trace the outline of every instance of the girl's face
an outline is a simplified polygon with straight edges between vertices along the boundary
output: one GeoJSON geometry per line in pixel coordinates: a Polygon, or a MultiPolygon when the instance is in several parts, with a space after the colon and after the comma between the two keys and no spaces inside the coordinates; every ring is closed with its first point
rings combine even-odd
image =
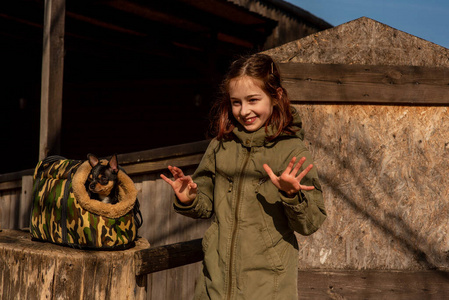
{"type": "Polygon", "coordinates": [[[232,110],[232,114],[239,123],[243,125],[246,130],[251,132],[255,131],[264,126],[271,115],[273,111],[272,99],[260,88],[261,84],[259,80],[246,76],[235,78],[229,82],[229,91],[232,110]]]}

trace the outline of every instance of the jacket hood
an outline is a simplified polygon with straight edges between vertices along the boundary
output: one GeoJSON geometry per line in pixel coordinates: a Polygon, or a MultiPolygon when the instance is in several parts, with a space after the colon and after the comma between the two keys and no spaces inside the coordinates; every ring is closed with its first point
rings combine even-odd
{"type": "Polygon", "coordinates": [[[269,142],[266,138],[275,134],[275,130],[272,125],[267,126],[267,131],[265,131],[265,126],[263,126],[259,129],[253,132],[247,131],[239,122],[232,132],[238,140],[240,140],[243,145],[247,147],[258,147],[275,143],[277,139],[285,137],[297,137],[303,140],[304,138],[304,131],[302,127],[302,121],[297,111],[294,107],[291,107],[291,110],[293,118],[293,127],[296,131],[295,130],[295,135],[288,134],[283,132],[275,139],[269,142]]]}
{"type": "Polygon", "coordinates": [[[302,121],[296,108],[292,107],[291,106],[291,110],[293,118],[293,125],[295,130],[295,135],[302,140],[304,140],[304,130],[302,126],[302,121]]]}

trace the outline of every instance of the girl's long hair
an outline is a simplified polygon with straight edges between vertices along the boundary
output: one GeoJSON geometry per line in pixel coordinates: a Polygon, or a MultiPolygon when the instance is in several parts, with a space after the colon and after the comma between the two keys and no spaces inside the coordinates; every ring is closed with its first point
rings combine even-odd
{"type": "Polygon", "coordinates": [[[271,141],[282,133],[292,134],[296,131],[293,125],[293,117],[290,108],[290,101],[286,91],[281,84],[281,80],[278,68],[270,56],[262,54],[253,54],[253,55],[241,57],[232,63],[220,87],[220,95],[211,112],[213,116],[211,126],[212,132],[218,140],[229,139],[232,131],[235,127],[237,122],[233,116],[229,92],[229,87],[230,81],[238,77],[247,76],[255,79],[256,84],[262,83],[260,87],[271,99],[273,107],[272,114],[265,124],[266,133],[269,125],[272,125],[275,133],[266,139],[271,141]]]}

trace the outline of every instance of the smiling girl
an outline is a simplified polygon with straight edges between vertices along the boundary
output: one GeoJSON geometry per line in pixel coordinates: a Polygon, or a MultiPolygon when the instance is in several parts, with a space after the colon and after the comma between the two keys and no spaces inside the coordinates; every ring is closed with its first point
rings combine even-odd
{"type": "Polygon", "coordinates": [[[203,269],[195,290],[195,299],[297,299],[298,245],[294,231],[306,236],[315,232],[325,220],[326,213],[316,168],[312,164],[311,154],[304,145],[300,118],[288,99],[286,90],[282,87],[279,72],[270,56],[259,54],[238,59],[233,63],[222,84],[222,96],[216,104],[217,113],[213,123],[216,136],[210,143],[195,173],[191,176],[185,176],[180,168],[168,166],[175,180],[160,175],[173,189],[176,195],[174,207],[178,213],[195,218],[215,218],[203,238],[204,261],[203,269]]]}

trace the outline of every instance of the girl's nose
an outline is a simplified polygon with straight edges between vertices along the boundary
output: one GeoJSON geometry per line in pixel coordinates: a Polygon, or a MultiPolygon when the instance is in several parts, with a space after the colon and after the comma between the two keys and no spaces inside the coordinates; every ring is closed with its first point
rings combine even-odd
{"type": "Polygon", "coordinates": [[[249,115],[250,111],[250,108],[248,104],[242,103],[241,108],[241,112],[239,113],[243,116],[245,116],[249,115]]]}

